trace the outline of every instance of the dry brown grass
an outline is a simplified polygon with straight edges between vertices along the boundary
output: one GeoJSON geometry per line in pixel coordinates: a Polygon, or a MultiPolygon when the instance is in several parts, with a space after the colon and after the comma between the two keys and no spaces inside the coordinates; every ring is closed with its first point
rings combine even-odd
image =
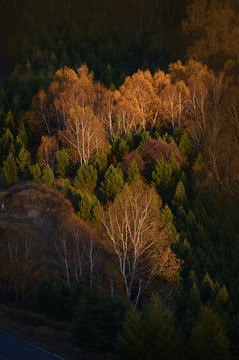
{"type": "Polygon", "coordinates": [[[74,212],[73,208],[69,200],[66,199],[60,192],[50,188],[48,188],[42,184],[36,184],[30,181],[26,182],[22,182],[7,189],[8,190],[0,193],[0,222],[6,227],[7,225],[11,226],[26,225],[31,230],[37,234],[42,244],[42,245],[51,243],[56,231],[58,225],[62,223],[62,220],[72,216],[74,212]],[[4,204],[4,209],[2,209],[2,204],[4,204]]]}

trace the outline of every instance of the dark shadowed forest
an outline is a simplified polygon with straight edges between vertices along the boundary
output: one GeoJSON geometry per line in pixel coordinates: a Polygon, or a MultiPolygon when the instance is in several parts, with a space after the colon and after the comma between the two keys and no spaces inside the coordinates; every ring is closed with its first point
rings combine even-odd
{"type": "MultiPolygon", "coordinates": [[[[94,353],[105,359],[169,360],[214,360],[238,359],[239,353],[239,84],[239,5],[237,0],[23,0],[1,0],[0,7],[0,299],[1,306],[33,316],[39,327],[41,321],[55,321],[62,330],[61,340],[64,344],[63,329],[67,328],[75,346],[91,354],[85,359],[99,359],[94,353]]],[[[64,355],[72,359],[80,358],[65,351],[64,355]]]]}

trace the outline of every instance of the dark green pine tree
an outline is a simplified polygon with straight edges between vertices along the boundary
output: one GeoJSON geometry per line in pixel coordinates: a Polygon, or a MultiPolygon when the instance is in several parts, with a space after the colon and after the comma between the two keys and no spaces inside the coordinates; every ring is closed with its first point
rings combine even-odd
{"type": "Polygon", "coordinates": [[[221,311],[223,311],[228,304],[229,304],[230,300],[230,298],[225,285],[223,285],[221,289],[219,291],[216,297],[216,308],[221,311]]]}
{"type": "Polygon", "coordinates": [[[100,174],[106,170],[108,164],[107,155],[107,154],[104,149],[100,148],[96,151],[95,157],[94,164],[93,162],[94,167],[96,167],[98,173],[100,174]]]}
{"type": "Polygon", "coordinates": [[[23,121],[21,121],[18,128],[17,137],[17,142],[21,143],[26,149],[28,145],[28,139],[27,134],[23,121]]]}
{"type": "Polygon", "coordinates": [[[111,164],[107,171],[106,171],[104,179],[105,180],[101,182],[100,192],[101,191],[106,201],[108,200],[112,201],[115,197],[118,192],[122,189],[124,185],[124,181],[123,172],[121,168],[119,166],[115,168],[112,164],[111,164]]]}
{"type": "Polygon", "coordinates": [[[140,180],[140,173],[137,165],[135,161],[133,160],[130,165],[128,169],[128,183],[131,184],[136,182],[140,180]]]}
{"type": "Polygon", "coordinates": [[[68,178],[66,179],[65,180],[62,187],[62,192],[65,197],[69,197],[71,194],[72,193],[71,188],[71,184],[69,179],[68,178]]]}
{"type": "Polygon", "coordinates": [[[207,273],[205,276],[201,285],[200,291],[200,295],[203,302],[205,303],[207,302],[214,303],[214,302],[216,295],[216,294],[219,290],[219,284],[216,282],[215,284],[212,280],[209,274],[207,273]]]}
{"type": "Polygon", "coordinates": [[[145,326],[145,321],[142,316],[141,312],[135,308],[131,308],[133,309],[128,313],[124,326],[123,331],[119,339],[119,345],[118,345],[120,353],[122,354],[124,359],[137,360],[142,360],[146,359],[145,354],[145,345],[147,336],[145,326]]]}
{"type": "Polygon", "coordinates": [[[57,161],[57,171],[58,175],[64,178],[66,178],[67,174],[67,169],[69,165],[69,158],[67,150],[64,147],[62,150],[58,151],[56,155],[57,161]]]}
{"type": "Polygon", "coordinates": [[[155,128],[155,134],[154,134],[157,139],[162,139],[163,131],[163,129],[161,121],[157,121],[155,128]]]}
{"type": "Polygon", "coordinates": [[[129,153],[130,148],[125,139],[122,139],[119,144],[117,154],[117,159],[118,161],[122,161],[122,159],[124,155],[129,153]]]}
{"type": "Polygon", "coordinates": [[[169,189],[170,191],[172,187],[173,186],[175,181],[172,175],[173,175],[172,169],[170,163],[163,159],[159,161],[157,160],[156,162],[155,169],[152,173],[152,183],[159,192],[160,194],[164,193],[168,193],[169,189]]]}
{"type": "Polygon", "coordinates": [[[187,200],[187,198],[185,188],[183,182],[180,180],[177,185],[172,201],[172,203],[175,208],[179,208],[180,206],[185,207],[187,200]]]}
{"type": "Polygon", "coordinates": [[[167,308],[158,296],[153,296],[151,302],[146,306],[144,308],[142,313],[134,309],[129,314],[125,323],[124,332],[120,339],[120,348],[124,355],[124,359],[141,360],[147,359],[150,360],[156,360],[160,359],[164,360],[173,359],[171,360],[183,358],[181,340],[177,332],[174,321],[173,312],[167,308]]]}
{"type": "Polygon", "coordinates": [[[74,319],[74,324],[73,331],[78,342],[81,347],[88,347],[100,349],[112,349],[116,343],[122,326],[122,320],[124,319],[125,311],[125,307],[121,298],[118,296],[111,297],[102,289],[98,287],[94,287],[90,290],[88,290],[83,293],[79,300],[74,319]]]}
{"type": "Polygon", "coordinates": [[[129,152],[130,148],[129,144],[128,144],[126,139],[122,139],[118,136],[116,136],[112,144],[112,148],[111,150],[113,155],[116,156],[117,161],[122,161],[123,156],[129,152]]]}
{"type": "Polygon", "coordinates": [[[12,111],[10,110],[7,114],[5,121],[4,127],[5,127],[6,130],[7,128],[13,133],[15,133],[16,127],[12,111]]]}
{"type": "Polygon", "coordinates": [[[2,169],[4,180],[6,185],[9,186],[15,183],[17,183],[18,179],[17,172],[17,167],[16,162],[14,156],[12,152],[10,152],[7,157],[3,164],[3,169],[2,169]]]}
{"type": "Polygon", "coordinates": [[[95,189],[97,181],[97,172],[96,168],[93,165],[89,164],[91,165],[85,164],[87,165],[83,165],[78,169],[77,174],[74,185],[77,190],[81,190],[91,192],[89,193],[93,193],[95,189]]]}
{"type": "Polygon", "coordinates": [[[35,183],[39,183],[41,182],[42,172],[40,167],[38,163],[35,164],[31,166],[30,167],[30,171],[33,177],[33,179],[35,183]]]}
{"type": "Polygon", "coordinates": [[[54,187],[54,175],[50,166],[48,165],[44,168],[43,172],[42,177],[43,182],[48,186],[54,187]]]}
{"type": "Polygon", "coordinates": [[[190,163],[192,163],[195,157],[195,151],[192,147],[190,140],[186,132],[184,132],[180,140],[179,145],[179,149],[182,156],[186,157],[190,163]]]}
{"type": "Polygon", "coordinates": [[[98,221],[98,217],[97,214],[100,207],[100,203],[96,197],[96,196],[85,192],[81,195],[81,199],[79,202],[79,208],[78,215],[80,216],[82,220],[90,222],[95,225],[96,225],[98,221]]]}
{"type": "Polygon", "coordinates": [[[24,146],[22,146],[17,159],[17,163],[20,174],[25,178],[28,178],[30,169],[31,161],[31,155],[29,151],[24,148],[24,146]]]}
{"type": "Polygon", "coordinates": [[[191,358],[197,360],[202,360],[200,359],[209,360],[226,360],[230,358],[230,351],[229,353],[230,342],[224,329],[221,321],[217,314],[213,312],[213,310],[207,307],[203,307],[201,313],[200,319],[198,323],[192,332],[190,344],[191,346],[191,358]]]}
{"type": "Polygon", "coordinates": [[[185,307],[185,311],[183,315],[182,322],[182,326],[185,334],[187,338],[189,338],[191,334],[192,329],[195,325],[195,324],[198,320],[198,314],[200,313],[200,309],[202,305],[199,290],[194,282],[192,287],[189,292],[184,292],[186,293],[182,295],[186,297],[184,298],[183,303],[185,307]]]}
{"type": "Polygon", "coordinates": [[[8,127],[3,134],[0,139],[0,153],[2,158],[4,158],[8,155],[9,151],[10,148],[14,148],[13,144],[14,142],[14,138],[12,133],[8,127]]]}

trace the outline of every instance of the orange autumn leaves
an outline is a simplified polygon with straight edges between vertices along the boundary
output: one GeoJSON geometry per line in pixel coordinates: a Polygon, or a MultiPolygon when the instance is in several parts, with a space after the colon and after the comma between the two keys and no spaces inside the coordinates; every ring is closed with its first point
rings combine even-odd
{"type": "Polygon", "coordinates": [[[231,188],[235,187],[234,183],[239,176],[235,173],[235,163],[239,162],[235,154],[235,148],[238,149],[238,142],[234,135],[238,130],[237,120],[238,108],[236,95],[238,91],[237,87],[232,87],[223,73],[217,75],[200,63],[191,59],[185,66],[179,61],[169,66],[169,73],[166,74],[160,70],[153,75],[147,70],[138,72],[126,78],[119,90],[111,91],[99,82],[94,82],[93,73],[88,71],[87,66],[83,65],[75,71],[66,67],[58,70],[55,75],[55,81],[51,84],[46,92],[41,89],[33,99],[31,110],[28,115],[33,126],[41,134],[49,137],[56,136],[68,149],[71,157],[82,164],[87,164],[97,149],[104,146],[107,139],[113,140],[117,136],[122,137],[129,133],[136,134],[142,131],[151,131],[159,121],[173,132],[178,127],[185,127],[194,148],[204,152],[211,172],[219,183],[224,185],[226,180],[231,188]],[[228,148],[228,139],[233,142],[228,148]],[[226,174],[224,170],[226,166],[226,174]]]}

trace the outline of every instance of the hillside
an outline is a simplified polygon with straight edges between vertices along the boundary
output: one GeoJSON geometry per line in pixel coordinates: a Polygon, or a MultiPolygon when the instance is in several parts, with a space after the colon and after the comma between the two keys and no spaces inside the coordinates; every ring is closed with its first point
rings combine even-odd
{"type": "Polygon", "coordinates": [[[5,190],[0,192],[0,200],[1,206],[0,221],[1,227],[22,225],[28,227],[31,231],[35,232],[45,246],[51,242],[58,226],[61,224],[62,220],[73,215],[73,209],[70,202],[62,195],[58,192],[46,187],[41,184],[37,184],[29,181],[25,182],[21,182],[5,190]]]}

